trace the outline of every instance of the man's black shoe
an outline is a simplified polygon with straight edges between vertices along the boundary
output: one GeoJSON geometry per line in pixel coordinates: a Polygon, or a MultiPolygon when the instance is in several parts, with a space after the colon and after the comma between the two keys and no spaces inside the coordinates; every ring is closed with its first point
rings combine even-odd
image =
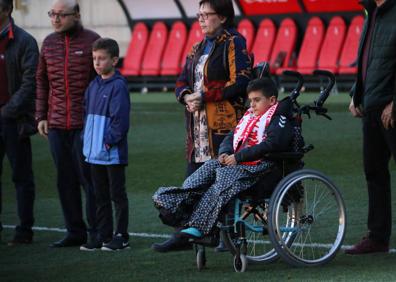
{"type": "Polygon", "coordinates": [[[87,239],[85,238],[80,238],[66,237],[61,240],[53,243],[49,246],[52,248],[58,248],[67,247],[80,246],[86,243],[87,239]]]}
{"type": "Polygon", "coordinates": [[[174,251],[191,250],[192,248],[192,244],[187,237],[183,236],[180,236],[180,234],[173,234],[169,239],[161,243],[156,243],[152,244],[151,248],[155,251],[160,252],[167,252],[174,251]]]}
{"type": "Polygon", "coordinates": [[[24,244],[31,244],[33,240],[33,232],[27,232],[25,233],[16,233],[14,237],[11,241],[8,242],[8,246],[12,246],[24,244]]]}

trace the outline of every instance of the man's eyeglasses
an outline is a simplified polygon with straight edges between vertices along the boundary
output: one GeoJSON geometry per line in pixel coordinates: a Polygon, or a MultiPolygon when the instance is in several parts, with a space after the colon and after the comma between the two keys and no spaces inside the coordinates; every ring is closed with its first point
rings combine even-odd
{"type": "Polygon", "coordinates": [[[52,18],[57,18],[64,19],[69,16],[77,14],[75,12],[69,13],[58,13],[51,11],[49,11],[48,14],[49,17],[52,18]]]}
{"type": "Polygon", "coordinates": [[[198,20],[201,18],[205,20],[207,20],[209,17],[209,15],[214,15],[218,13],[215,12],[210,12],[206,13],[197,13],[196,16],[198,20]]]}

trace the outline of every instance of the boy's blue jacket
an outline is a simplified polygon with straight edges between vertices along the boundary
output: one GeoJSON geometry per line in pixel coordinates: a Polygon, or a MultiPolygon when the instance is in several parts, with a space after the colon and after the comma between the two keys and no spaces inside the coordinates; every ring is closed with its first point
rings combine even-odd
{"type": "Polygon", "coordinates": [[[88,163],[105,165],[128,164],[127,134],[129,127],[130,98],[126,80],[117,70],[116,73],[110,78],[104,80],[98,75],[90,84],[85,93],[85,119],[83,137],[83,153],[88,163]]]}

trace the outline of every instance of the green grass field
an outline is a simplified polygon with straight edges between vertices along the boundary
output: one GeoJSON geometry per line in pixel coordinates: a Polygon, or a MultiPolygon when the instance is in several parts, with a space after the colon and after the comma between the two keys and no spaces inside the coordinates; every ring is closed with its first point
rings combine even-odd
{"type": "MultiPolygon", "coordinates": [[[[195,265],[195,257],[192,251],[163,254],[154,253],[150,248],[151,243],[164,239],[141,236],[144,234],[170,234],[173,230],[161,224],[151,201],[151,195],[160,186],[180,185],[183,180],[185,171],[184,148],[184,127],[183,108],[176,103],[172,94],[155,94],[151,93],[146,95],[132,94],[131,130],[129,134],[130,164],[127,169],[127,187],[130,204],[130,226],[129,231],[138,234],[130,239],[131,249],[123,252],[111,253],[95,252],[91,253],[81,252],[78,248],[52,249],[48,248],[48,244],[63,237],[63,233],[52,231],[35,231],[34,244],[27,246],[8,247],[5,243],[13,237],[12,228],[4,228],[0,245],[0,281],[153,281],[161,279],[163,281],[264,281],[387,281],[396,280],[396,254],[379,254],[356,257],[346,256],[341,251],[332,262],[322,267],[312,268],[294,268],[281,261],[266,265],[249,265],[247,273],[235,274],[232,264],[232,256],[227,253],[218,254],[209,249],[207,267],[204,271],[198,272],[195,265]]],[[[330,177],[342,191],[347,208],[348,224],[345,245],[350,245],[363,236],[366,229],[367,203],[367,195],[362,167],[361,138],[361,125],[359,120],[351,117],[347,110],[349,98],[346,94],[330,96],[327,104],[332,121],[313,116],[311,120],[305,120],[303,129],[306,142],[314,144],[315,149],[305,156],[306,167],[318,169],[330,177]]],[[[63,220],[55,185],[55,173],[47,142],[36,135],[33,139],[34,168],[37,191],[35,206],[36,227],[63,228],[63,220]]],[[[8,163],[5,161],[5,171],[3,177],[3,205],[2,223],[8,225],[17,224],[15,197],[15,191],[11,182],[8,163]]],[[[299,100],[302,104],[315,100],[315,95],[303,93],[299,100]]],[[[396,179],[395,167],[392,163],[392,178],[396,179]]],[[[391,242],[392,247],[396,247],[396,239],[391,242]]]]}

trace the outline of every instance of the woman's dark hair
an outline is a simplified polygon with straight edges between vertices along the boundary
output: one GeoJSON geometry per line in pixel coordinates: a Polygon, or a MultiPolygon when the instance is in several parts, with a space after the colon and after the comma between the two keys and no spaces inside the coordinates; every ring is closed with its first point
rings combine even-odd
{"type": "Polygon", "coordinates": [[[223,22],[223,27],[226,28],[235,27],[234,18],[235,18],[235,14],[233,6],[232,0],[201,0],[199,3],[199,7],[206,3],[210,5],[210,6],[218,15],[223,16],[227,19],[226,20],[224,24],[223,22]]]}
{"type": "Polygon", "coordinates": [[[248,94],[253,91],[260,91],[263,95],[264,96],[269,98],[269,97],[273,96],[278,97],[278,91],[276,86],[272,79],[265,77],[264,78],[260,78],[250,81],[247,87],[247,92],[248,94]]]}
{"type": "Polygon", "coordinates": [[[93,43],[92,50],[94,51],[101,50],[105,50],[109,55],[110,53],[111,58],[118,57],[119,57],[119,47],[116,41],[110,38],[99,38],[93,43]]]}

